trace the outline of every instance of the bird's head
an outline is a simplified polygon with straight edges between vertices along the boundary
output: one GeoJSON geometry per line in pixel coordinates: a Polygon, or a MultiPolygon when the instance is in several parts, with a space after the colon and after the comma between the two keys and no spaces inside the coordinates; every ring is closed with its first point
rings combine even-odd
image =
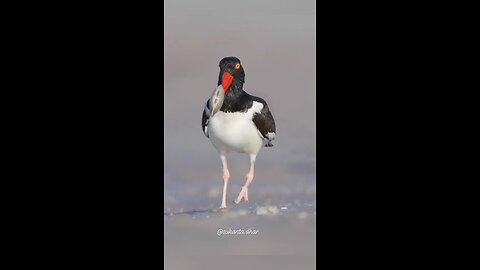
{"type": "Polygon", "coordinates": [[[220,70],[218,83],[217,85],[221,84],[225,92],[226,93],[229,88],[234,89],[241,89],[245,81],[245,73],[240,61],[238,58],[232,56],[230,57],[225,57],[219,62],[219,66],[220,70]]]}

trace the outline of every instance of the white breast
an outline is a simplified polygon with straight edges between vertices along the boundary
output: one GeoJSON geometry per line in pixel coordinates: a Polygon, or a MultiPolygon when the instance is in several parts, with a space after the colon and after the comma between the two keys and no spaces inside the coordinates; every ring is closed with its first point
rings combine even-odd
{"type": "Polygon", "coordinates": [[[231,151],[253,154],[257,154],[264,144],[261,136],[252,120],[254,113],[259,113],[263,107],[263,104],[254,101],[252,107],[246,112],[225,113],[221,111],[217,112],[210,120],[208,129],[209,137],[212,143],[217,150],[224,153],[231,151]]]}

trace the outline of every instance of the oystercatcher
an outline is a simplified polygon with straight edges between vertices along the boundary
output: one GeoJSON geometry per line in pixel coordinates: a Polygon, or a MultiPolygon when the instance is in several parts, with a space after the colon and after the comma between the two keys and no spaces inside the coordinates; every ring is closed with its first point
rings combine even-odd
{"type": "Polygon", "coordinates": [[[227,164],[227,154],[232,151],[248,154],[250,159],[250,168],[246,176],[246,183],[242,188],[237,198],[234,202],[237,204],[243,199],[248,203],[248,187],[251,183],[254,177],[254,164],[258,153],[262,147],[269,147],[273,146],[272,142],[275,138],[276,129],[274,119],[270,111],[266,102],[261,98],[250,95],[242,89],[245,81],[245,72],[239,59],[235,57],[225,57],[219,63],[220,70],[217,87],[210,99],[206,102],[202,117],[202,128],[205,135],[208,138],[219,153],[223,168],[223,189],[222,202],[220,208],[226,208],[226,198],[227,186],[230,175],[227,164]]]}

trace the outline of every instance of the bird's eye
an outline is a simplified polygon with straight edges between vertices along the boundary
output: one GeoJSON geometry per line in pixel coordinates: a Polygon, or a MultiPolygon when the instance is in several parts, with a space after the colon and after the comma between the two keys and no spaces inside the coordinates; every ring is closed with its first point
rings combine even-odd
{"type": "Polygon", "coordinates": [[[240,65],[238,62],[235,66],[235,68],[237,71],[240,67],[240,65]]]}

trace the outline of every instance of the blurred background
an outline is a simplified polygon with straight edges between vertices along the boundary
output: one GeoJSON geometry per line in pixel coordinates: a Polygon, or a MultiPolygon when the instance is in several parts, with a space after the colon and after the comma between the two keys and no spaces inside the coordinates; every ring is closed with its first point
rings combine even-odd
{"type": "MultiPolygon", "coordinates": [[[[207,198],[209,188],[222,188],[222,171],[219,155],[202,132],[201,119],[204,104],[216,86],[219,71],[218,63],[224,56],[235,56],[240,59],[246,72],[244,90],[250,94],[264,98],[269,105],[277,125],[275,147],[262,149],[257,157],[255,177],[249,194],[252,199],[257,198],[262,193],[283,193],[306,192],[315,188],[315,159],[316,151],[315,134],[316,130],[315,121],[315,1],[310,0],[290,1],[221,1],[217,0],[199,1],[182,1],[166,0],[165,4],[164,71],[165,84],[164,155],[165,193],[167,199],[173,199],[184,206],[202,201],[207,207],[219,205],[221,197],[211,200],[207,198]]],[[[244,182],[249,163],[246,155],[232,153],[229,157],[230,177],[228,199],[236,196],[244,182]]],[[[166,207],[175,207],[167,202],[166,207]]]]}
{"type": "MultiPolygon", "coordinates": [[[[164,98],[164,180],[164,217],[167,237],[165,245],[175,242],[181,229],[180,220],[197,228],[202,226],[191,219],[216,218],[202,211],[217,208],[220,204],[223,185],[221,161],[217,152],[202,132],[201,119],[204,104],[216,86],[219,71],[218,63],[224,56],[236,56],[241,60],[245,73],[244,90],[250,94],[265,98],[276,121],[277,131],[274,147],[262,149],[257,157],[254,179],[249,189],[250,204],[235,206],[231,203],[244,183],[249,164],[247,154],[231,153],[228,158],[231,176],[228,188],[227,203],[233,210],[243,208],[251,212],[260,206],[273,205],[289,209],[278,214],[290,226],[301,213],[307,213],[314,223],[316,212],[316,191],[315,176],[316,136],[315,115],[316,67],[315,0],[269,0],[255,1],[251,0],[233,1],[222,0],[190,1],[166,0],[164,12],[164,98]]],[[[270,225],[260,216],[246,216],[236,221],[235,225],[247,224],[259,227],[270,225]]],[[[213,237],[219,224],[227,227],[233,224],[218,217],[218,221],[203,222],[205,231],[214,230],[213,237]]],[[[315,227],[309,227],[313,232],[304,236],[310,240],[315,227]]],[[[165,254],[176,257],[166,249],[165,254]]],[[[309,248],[314,250],[314,245],[311,241],[309,248]]],[[[272,242],[272,246],[278,247],[278,243],[272,242]]],[[[282,228],[287,231],[293,227],[282,228]]],[[[272,232],[272,240],[276,234],[272,232]]]]}

